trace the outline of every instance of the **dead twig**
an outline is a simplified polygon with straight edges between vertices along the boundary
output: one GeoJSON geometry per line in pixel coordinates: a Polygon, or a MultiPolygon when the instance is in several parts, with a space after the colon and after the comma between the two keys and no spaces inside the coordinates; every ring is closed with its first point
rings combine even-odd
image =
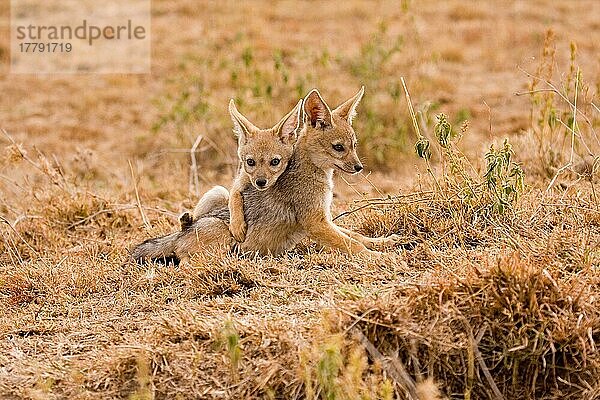
{"type": "Polygon", "coordinates": [[[418,400],[416,384],[410,375],[409,375],[401,361],[396,357],[389,357],[390,363],[366,337],[360,330],[356,329],[352,331],[358,338],[361,343],[365,348],[373,360],[378,361],[382,364],[383,367],[397,384],[402,388],[406,389],[409,399],[414,400],[418,400]]]}
{"type": "Polygon", "coordinates": [[[367,174],[361,173],[360,175],[375,189],[380,196],[384,196],[384,195],[376,185],[369,179],[369,175],[371,175],[371,171],[367,174]]]}
{"type": "Polygon", "coordinates": [[[196,157],[196,152],[199,145],[203,139],[203,135],[198,135],[190,150],[191,165],[190,167],[189,192],[199,196],[200,192],[198,176],[197,162],[196,157]]]}
{"type": "Polygon", "coordinates": [[[504,400],[503,396],[495,382],[483,358],[478,346],[484,334],[487,329],[487,325],[484,325],[478,333],[475,339],[470,325],[468,321],[463,316],[463,322],[464,322],[472,349],[473,354],[479,365],[488,383],[494,394],[496,400],[504,400]]]}
{"type": "Polygon", "coordinates": [[[133,183],[134,187],[137,204],[139,211],[143,221],[144,225],[147,230],[151,229],[151,225],[144,212],[139,195],[136,178],[135,177],[132,164],[130,160],[128,160],[129,165],[133,183]]]}

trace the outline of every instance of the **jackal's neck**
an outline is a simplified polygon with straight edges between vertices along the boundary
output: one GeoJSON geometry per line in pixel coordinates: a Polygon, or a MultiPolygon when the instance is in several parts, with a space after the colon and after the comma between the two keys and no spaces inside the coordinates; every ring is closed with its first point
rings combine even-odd
{"type": "Polygon", "coordinates": [[[331,172],[330,170],[325,170],[315,163],[311,154],[314,150],[315,144],[310,142],[309,138],[304,134],[304,130],[299,136],[292,159],[298,170],[303,172],[304,175],[312,177],[318,180],[322,180],[326,181],[331,172]]]}

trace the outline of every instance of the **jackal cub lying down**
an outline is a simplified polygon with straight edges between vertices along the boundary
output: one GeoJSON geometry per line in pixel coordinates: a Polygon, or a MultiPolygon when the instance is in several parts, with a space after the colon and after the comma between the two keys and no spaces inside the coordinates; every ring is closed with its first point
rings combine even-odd
{"type": "Polygon", "coordinates": [[[397,243],[398,235],[381,238],[371,238],[335,225],[331,220],[331,203],[333,195],[333,173],[336,169],[349,174],[359,173],[363,167],[356,153],[356,135],[351,125],[364,91],[363,87],[357,94],[331,111],[316,88],[275,126],[265,130],[257,128],[230,103],[230,112],[239,141],[240,171],[233,186],[231,195],[221,186],[214,187],[201,198],[191,217],[185,213],[182,217],[182,230],[166,236],[147,240],[132,249],[132,258],[138,261],[157,259],[187,260],[191,254],[219,246],[231,246],[238,241],[241,252],[278,255],[290,249],[306,236],[322,246],[350,253],[381,254],[376,251],[397,243]],[[303,129],[297,135],[301,114],[305,115],[303,129]]]}

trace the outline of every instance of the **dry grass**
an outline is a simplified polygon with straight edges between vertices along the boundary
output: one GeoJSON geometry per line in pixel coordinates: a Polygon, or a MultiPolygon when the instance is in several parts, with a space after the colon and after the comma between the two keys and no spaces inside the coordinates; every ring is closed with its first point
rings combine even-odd
{"type": "MultiPolygon", "coordinates": [[[[153,1],[153,76],[96,76],[66,77],[0,76],[0,123],[9,135],[0,135],[4,155],[0,167],[0,398],[46,399],[261,398],[386,399],[487,398],[600,399],[600,303],[600,210],[597,175],[598,81],[598,2],[515,2],[501,9],[492,3],[436,2],[344,2],[332,7],[322,2],[199,2],[153,1]],[[317,85],[332,104],[350,95],[363,82],[368,90],[356,121],[362,152],[374,174],[336,181],[335,222],[373,236],[399,233],[405,242],[378,261],[317,252],[309,242],[282,258],[246,259],[200,253],[189,266],[133,265],[127,262],[127,249],[140,240],[176,229],[178,213],[193,206],[198,194],[189,183],[190,146],[203,134],[197,154],[201,188],[230,182],[235,163],[234,141],[225,106],[231,96],[258,125],[268,125],[310,88],[317,85]],[[506,171],[489,174],[483,155],[495,141],[495,150],[508,135],[525,174],[526,190],[508,196],[499,208],[498,190],[519,187],[506,171]],[[424,140],[429,140],[432,157],[427,163],[412,153],[415,139],[399,76],[406,76],[424,140]],[[435,133],[435,114],[443,111],[454,128],[441,147],[435,133]],[[579,92],[576,136],[569,130],[575,86],[579,92]],[[576,63],[570,60],[570,41],[577,43],[576,63]],[[548,89],[550,83],[558,90],[512,96],[516,93],[548,89]],[[581,69],[583,78],[575,80],[572,65],[581,69]],[[555,41],[543,40],[551,26],[555,41]],[[143,214],[152,226],[144,227],[143,214]]],[[[0,25],[0,59],[7,58],[8,28],[0,25]]]]}
{"type": "Polygon", "coordinates": [[[351,387],[358,397],[381,398],[386,390],[403,395],[406,383],[397,379],[388,358],[405,365],[409,375],[418,381],[431,376],[446,395],[470,394],[471,398],[487,397],[493,385],[507,398],[594,398],[598,392],[600,316],[598,312],[600,212],[589,200],[531,191],[521,199],[517,208],[505,216],[487,218],[460,202],[450,202],[429,191],[367,203],[374,205],[351,214],[347,223],[368,234],[399,232],[405,236],[408,250],[392,252],[377,262],[333,254],[314,254],[309,247],[279,259],[250,260],[199,254],[188,267],[128,265],[124,248],[136,235],[128,221],[142,222],[134,209],[110,213],[68,229],[74,217],[83,220],[104,207],[81,197],[61,203],[65,214],[31,224],[18,224],[12,234],[7,229],[0,292],[7,307],[3,310],[2,391],[11,396],[89,398],[141,396],[221,398],[304,397],[347,398],[351,387]],[[368,357],[355,335],[357,329],[384,355],[382,359],[368,357]]]}

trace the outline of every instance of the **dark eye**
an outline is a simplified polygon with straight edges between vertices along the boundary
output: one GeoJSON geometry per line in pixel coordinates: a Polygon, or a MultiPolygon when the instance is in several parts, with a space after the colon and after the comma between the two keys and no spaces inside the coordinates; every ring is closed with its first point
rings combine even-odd
{"type": "Polygon", "coordinates": [[[280,159],[276,158],[272,159],[270,163],[272,166],[276,166],[280,164],[280,159]]]}
{"type": "Polygon", "coordinates": [[[332,145],[333,149],[339,152],[345,151],[344,150],[344,146],[341,144],[336,144],[332,145]]]}
{"type": "Polygon", "coordinates": [[[247,165],[250,166],[255,166],[256,164],[255,160],[250,158],[246,160],[247,165]]]}

